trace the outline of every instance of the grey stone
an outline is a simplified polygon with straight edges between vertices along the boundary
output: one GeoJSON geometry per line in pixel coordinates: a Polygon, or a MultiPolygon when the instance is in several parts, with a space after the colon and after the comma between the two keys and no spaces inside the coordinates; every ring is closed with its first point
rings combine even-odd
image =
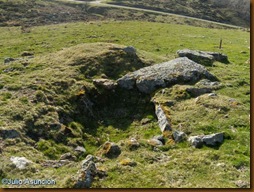
{"type": "Polygon", "coordinates": [[[156,135],[158,136],[154,136],[153,139],[155,139],[161,141],[164,146],[165,144],[165,137],[164,139],[163,135],[156,135]]]}
{"type": "Polygon", "coordinates": [[[148,141],[148,145],[149,143],[150,145],[155,147],[162,146],[163,146],[163,144],[160,140],[152,138],[153,139],[149,139],[148,141]]]}
{"type": "Polygon", "coordinates": [[[222,87],[222,84],[220,82],[216,81],[211,81],[207,79],[203,79],[201,80],[195,84],[195,87],[202,88],[218,89],[222,87]]]}
{"type": "Polygon", "coordinates": [[[86,153],[86,149],[85,148],[81,146],[78,146],[73,150],[80,153],[86,153]]]}
{"type": "Polygon", "coordinates": [[[135,150],[140,147],[140,145],[138,141],[134,138],[130,138],[132,139],[128,139],[126,143],[129,149],[131,150],[135,150]]]}
{"type": "Polygon", "coordinates": [[[61,154],[60,160],[66,160],[75,161],[76,159],[75,155],[74,157],[69,151],[68,153],[66,153],[62,155],[61,154]]]}
{"type": "Polygon", "coordinates": [[[28,56],[33,56],[34,54],[34,53],[29,51],[25,51],[21,53],[22,58],[23,57],[28,56]]]}
{"type": "Polygon", "coordinates": [[[157,116],[158,120],[158,122],[161,132],[167,131],[171,131],[171,129],[172,131],[171,126],[166,114],[164,112],[160,105],[156,105],[156,110],[155,112],[157,116]]]}
{"type": "Polygon", "coordinates": [[[229,61],[227,55],[221,53],[215,52],[210,52],[194,50],[184,49],[182,50],[178,50],[177,53],[179,57],[187,57],[192,60],[197,62],[198,63],[205,65],[212,65],[213,62],[216,61],[223,63],[229,63],[229,61]]]}
{"type": "Polygon", "coordinates": [[[150,123],[152,120],[148,118],[143,118],[140,123],[143,125],[150,123]]]}
{"type": "Polygon", "coordinates": [[[95,79],[94,78],[93,83],[95,86],[99,86],[104,88],[108,90],[111,90],[116,88],[117,84],[115,81],[108,79],[95,79]]]}
{"type": "Polygon", "coordinates": [[[179,83],[183,84],[184,83],[195,83],[201,79],[206,78],[210,80],[217,80],[217,78],[208,72],[205,67],[192,61],[186,57],[182,57],[184,58],[179,58],[166,62],[147,67],[142,68],[136,71],[129,73],[125,75],[121,78],[117,80],[117,84],[122,88],[128,89],[132,89],[137,88],[140,92],[147,93],[147,94],[151,93],[159,88],[169,87],[179,83]]]}
{"type": "Polygon", "coordinates": [[[174,131],[173,133],[173,137],[175,141],[175,142],[179,142],[183,141],[186,137],[186,134],[184,132],[180,131],[174,131]]]}
{"type": "Polygon", "coordinates": [[[136,49],[132,46],[128,46],[124,48],[123,47],[123,51],[125,51],[127,53],[132,54],[136,54],[136,49]]]}
{"type": "Polygon", "coordinates": [[[205,52],[208,54],[213,56],[216,62],[217,61],[223,63],[227,63],[225,64],[229,63],[228,56],[224,54],[216,52],[205,52]]]}
{"type": "Polygon", "coordinates": [[[7,64],[11,62],[17,60],[13,58],[5,58],[4,60],[4,64],[7,64]]]}
{"type": "Polygon", "coordinates": [[[192,97],[196,97],[202,95],[206,93],[211,93],[212,91],[212,89],[210,88],[203,88],[189,87],[191,88],[187,88],[186,90],[192,97]]]}
{"type": "Polygon", "coordinates": [[[216,97],[218,95],[215,93],[211,93],[207,95],[210,97],[216,97]]]}
{"type": "Polygon", "coordinates": [[[206,135],[202,137],[202,141],[205,145],[210,146],[215,146],[222,143],[224,139],[224,134],[222,133],[214,133],[216,134],[206,135]]]}
{"type": "Polygon", "coordinates": [[[42,166],[45,167],[50,167],[57,168],[61,167],[70,163],[72,161],[66,160],[68,159],[64,159],[62,160],[44,160],[46,161],[42,162],[42,166]]]}
{"type": "Polygon", "coordinates": [[[239,180],[234,182],[237,187],[240,188],[250,188],[250,183],[242,180],[239,180]]]}
{"type": "Polygon", "coordinates": [[[94,156],[90,155],[88,155],[85,160],[83,160],[81,164],[81,168],[78,173],[78,177],[76,182],[74,186],[74,188],[90,188],[92,184],[94,176],[95,176],[97,171],[94,161],[94,156]]]}
{"type": "Polygon", "coordinates": [[[212,66],[214,61],[215,61],[214,55],[213,57],[212,55],[202,51],[192,50],[186,49],[182,49],[184,50],[178,50],[177,53],[179,57],[186,57],[200,64],[207,66],[212,66]]]}
{"type": "Polygon", "coordinates": [[[121,151],[120,147],[116,144],[112,142],[106,142],[103,146],[103,153],[106,157],[110,158],[114,158],[118,157],[121,153],[121,151]]]}
{"type": "Polygon", "coordinates": [[[201,148],[203,146],[203,142],[201,137],[199,136],[192,136],[188,138],[188,140],[192,146],[194,146],[196,148],[201,148]]]}
{"type": "Polygon", "coordinates": [[[11,161],[15,166],[17,168],[21,170],[21,169],[25,169],[28,165],[32,163],[33,162],[24,157],[13,157],[13,155],[10,159],[11,161]]]}
{"type": "Polygon", "coordinates": [[[218,145],[219,144],[223,143],[224,138],[224,134],[222,133],[216,133],[214,134],[207,135],[193,136],[189,137],[188,140],[191,144],[192,145],[197,148],[201,148],[203,145],[204,143],[207,146],[214,147],[218,145]]]}

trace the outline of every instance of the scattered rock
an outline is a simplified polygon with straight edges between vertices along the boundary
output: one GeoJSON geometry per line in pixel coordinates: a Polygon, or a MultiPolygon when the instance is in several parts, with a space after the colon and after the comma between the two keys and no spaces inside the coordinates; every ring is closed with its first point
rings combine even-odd
{"type": "Polygon", "coordinates": [[[0,129],[0,137],[2,137],[4,139],[9,139],[16,138],[20,137],[20,133],[16,130],[12,129],[0,129]]]}
{"type": "Polygon", "coordinates": [[[206,135],[202,137],[202,141],[205,145],[210,146],[215,146],[222,143],[224,139],[224,134],[222,133],[215,133],[217,134],[206,135]]]}
{"type": "Polygon", "coordinates": [[[240,188],[249,188],[250,186],[249,182],[243,181],[241,180],[239,180],[235,182],[236,186],[240,188]]]}
{"type": "Polygon", "coordinates": [[[208,97],[216,97],[218,95],[215,93],[212,93],[208,94],[208,97]]]}
{"type": "Polygon", "coordinates": [[[48,167],[57,168],[61,167],[70,163],[72,161],[66,160],[46,160],[42,162],[41,165],[45,167],[48,167]]]}
{"type": "Polygon", "coordinates": [[[62,155],[61,154],[60,160],[66,160],[75,161],[76,159],[75,155],[74,157],[69,151],[68,153],[66,153],[62,155]]]}
{"type": "Polygon", "coordinates": [[[121,78],[117,80],[118,85],[122,88],[129,89],[134,89],[135,85],[140,92],[145,93],[151,93],[157,89],[171,86],[177,84],[190,83],[194,83],[198,81],[203,78],[206,78],[210,80],[217,80],[217,78],[208,72],[205,67],[192,61],[186,57],[178,58],[164,63],[158,64],[151,66],[142,68],[134,72],[127,74],[121,78]]]}
{"type": "Polygon", "coordinates": [[[106,142],[103,146],[103,150],[102,154],[109,158],[114,158],[118,157],[121,153],[121,151],[120,147],[116,144],[112,142],[106,142]]]}
{"type": "Polygon", "coordinates": [[[161,132],[167,131],[171,131],[172,130],[171,127],[170,123],[167,117],[167,116],[160,105],[156,105],[156,109],[155,113],[156,113],[158,119],[158,123],[161,130],[161,132]]]}
{"type": "Polygon", "coordinates": [[[83,154],[86,153],[86,149],[85,148],[81,146],[78,146],[73,150],[79,154],[83,154]]]}
{"type": "Polygon", "coordinates": [[[5,58],[4,60],[4,64],[7,64],[16,60],[17,59],[11,58],[5,58]]]}
{"type": "Polygon", "coordinates": [[[21,56],[24,57],[29,56],[33,56],[35,54],[33,52],[25,51],[21,53],[21,56]]]}
{"type": "Polygon", "coordinates": [[[74,185],[74,188],[90,188],[92,184],[94,176],[95,176],[97,171],[94,161],[94,156],[90,155],[88,155],[85,160],[83,160],[81,164],[81,168],[78,173],[78,177],[77,180],[74,185]]]}
{"type": "Polygon", "coordinates": [[[132,54],[136,54],[136,49],[132,46],[128,46],[124,48],[123,47],[123,51],[125,51],[127,53],[132,54]]]}
{"type": "Polygon", "coordinates": [[[163,144],[160,140],[152,138],[153,139],[149,139],[148,142],[148,144],[155,147],[162,146],[163,146],[163,144]]]}
{"type": "Polygon", "coordinates": [[[227,64],[228,62],[229,64],[229,61],[227,55],[221,53],[215,52],[205,52],[208,54],[213,56],[215,60],[216,61],[227,64]]]}
{"type": "Polygon", "coordinates": [[[196,148],[200,148],[204,145],[203,144],[202,140],[200,136],[192,136],[188,138],[188,140],[192,146],[194,146],[196,148]]]}
{"type": "Polygon", "coordinates": [[[13,157],[13,155],[10,159],[12,162],[16,167],[17,168],[21,170],[21,169],[25,169],[28,165],[32,163],[33,162],[24,157],[13,157]]]}
{"type": "Polygon", "coordinates": [[[173,137],[175,141],[175,142],[179,142],[183,141],[186,137],[186,134],[184,132],[180,131],[174,131],[173,133],[173,137]]]}
{"type": "Polygon", "coordinates": [[[191,88],[187,88],[186,90],[192,97],[196,97],[207,93],[211,93],[212,91],[212,89],[210,88],[203,88],[189,87],[191,88]]]}
{"type": "Polygon", "coordinates": [[[121,160],[119,164],[125,166],[135,166],[138,164],[129,158],[124,158],[126,159],[121,160]]]}
{"type": "Polygon", "coordinates": [[[154,136],[153,139],[155,139],[161,141],[164,146],[165,144],[165,139],[163,135],[156,135],[158,136],[154,136]]]}
{"type": "Polygon", "coordinates": [[[222,86],[220,82],[216,81],[211,81],[207,79],[203,79],[201,80],[195,84],[195,87],[208,88],[214,89],[218,89],[222,86]]]}
{"type": "Polygon", "coordinates": [[[214,61],[215,61],[214,55],[213,57],[212,55],[202,51],[192,50],[186,49],[182,49],[184,50],[178,50],[177,53],[179,57],[186,57],[200,64],[207,66],[212,66],[214,61]]]}
{"type": "Polygon", "coordinates": [[[204,144],[207,146],[214,147],[222,143],[224,139],[224,134],[222,133],[216,133],[214,134],[209,135],[193,136],[189,137],[188,141],[196,148],[201,148],[203,145],[204,144]]]}
{"type": "Polygon", "coordinates": [[[126,145],[127,143],[127,147],[131,150],[135,150],[140,147],[140,145],[138,141],[134,138],[130,138],[132,139],[127,140],[126,145]]]}
{"type": "Polygon", "coordinates": [[[148,118],[144,118],[139,122],[143,125],[150,123],[152,120],[148,118]]]}
{"type": "Polygon", "coordinates": [[[114,80],[106,79],[94,79],[93,82],[95,86],[98,86],[103,88],[109,90],[115,89],[117,85],[118,84],[113,81],[114,80]]]}

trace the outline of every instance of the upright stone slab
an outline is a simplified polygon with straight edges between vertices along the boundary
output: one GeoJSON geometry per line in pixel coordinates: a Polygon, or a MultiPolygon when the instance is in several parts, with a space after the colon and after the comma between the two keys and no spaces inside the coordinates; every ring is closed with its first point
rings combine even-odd
{"type": "Polygon", "coordinates": [[[155,112],[157,116],[158,120],[158,122],[161,132],[167,131],[171,131],[172,129],[170,125],[170,123],[167,116],[160,105],[156,105],[156,110],[155,112]]]}

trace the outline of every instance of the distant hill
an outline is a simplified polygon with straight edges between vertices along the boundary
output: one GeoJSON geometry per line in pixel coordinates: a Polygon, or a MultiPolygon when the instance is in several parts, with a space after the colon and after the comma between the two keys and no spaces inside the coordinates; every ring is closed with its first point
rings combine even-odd
{"type": "Polygon", "coordinates": [[[180,14],[209,20],[235,25],[245,27],[250,27],[250,0],[138,0],[140,1],[134,0],[112,0],[110,3],[130,6],[151,9],[168,12],[180,14]]]}

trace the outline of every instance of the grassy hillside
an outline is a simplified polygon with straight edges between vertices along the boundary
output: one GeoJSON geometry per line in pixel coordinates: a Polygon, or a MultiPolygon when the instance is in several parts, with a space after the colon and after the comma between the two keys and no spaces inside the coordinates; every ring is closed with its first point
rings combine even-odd
{"type": "Polygon", "coordinates": [[[142,11],[138,11],[105,7],[92,6],[88,4],[78,4],[74,2],[57,1],[57,0],[52,1],[48,0],[14,0],[10,1],[4,0],[0,0],[0,26],[20,26],[23,33],[29,32],[29,28],[33,26],[38,26],[50,24],[56,24],[69,22],[73,22],[82,21],[80,22],[111,20],[132,20],[145,21],[156,22],[171,23],[188,25],[205,27],[214,28],[223,28],[225,27],[216,24],[212,24],[204,22],[198,21],[194,21],[183,18],[172,16],[162,16],[159,14],[148,14],[142,11]]]}
{"type": "MultiPolygon", "coordinates": [[[[73,179],[80,168],[80,162],[87,154],[100,155],[101,145],[108,140],[118,143],[122,149],[121,155],[114,160],[101,156],[105,160],[97,163],[99,169],[107,172],[107,177],[95,178],[92,187],[138,187],[173,187],[177,188],[196,187],[208,187],[213,188],[230,187],[250,187],[250,78],[249,47],[250,42],[249,33],[240,30],[212,29],[182,25],[150,22],[130,21],[95,21],[86,23],[82,22],[32,27],[28,33],[22,32],[21,27],[0,27],[0,33],[1,39],[0,64],[0,130],[16,130],[21,136],[17,138],[2,138],[0,148],[0,178],[52,178],[58,181],[56,185],[45,187],[73,187],[73,179]],[[209,108],[193,105],[195,98],[180,101],[172,110],[172,128],[185,130],[189,135],[225,132],[227,136],[223,144],[218,149],[206,147],[200,149],[196,149],[189,146],[187,141],[162,148],[158,151],[154,150],[146,141],[160,132],[154,112],[153,104],[149,102],[151,95],[140,95],[135,92],[121,91],[113,93],[104,92],[93,85],[92,79],[106,76],[111,79],[116,79],[129,71],[133,71],[139,68],[175,58],[177,49],[187,48],[208,51],[218,51],[228,55],[230,64],[215,63],[213,67],[207,67],[210,72],[217,76],[223,84],[223,88],[215,92],[223,98],[236,100],[235,105],[229,106],[223,103],[223,99],[215,103],[204,102],[209,108]],[[83,146],[87,152],[68,164],[57,168],[44,165],[50,160],[57,160],[64,153],[69,152],[75,155],[73,149],[77,146],[83,146]],[[27,168],[20,171],[14,168],[9,160],[11,156],[23,156],[34,162],[27,168]],[[135,151],[130,151],[126,145],[127,139],[134,137],[140,142],[141,147],[135,151]],[[123,46],[134,46],[138,51],[137,56],[129,56],[120,50],[123,46]],[[91,114],[89,103],[83,103],[87,97],[96,103],[91,114]],[[136,166],[123,166],[128,159],[135,162],[136,166]],[[6,57],[16,58],[16,61],[3,64],[6,57]],[[32,52],[34,58],[21,56],[25,52],[32,52]],[[222,50],[218,49],[220,37],[223,41],[222,50]],[[217,110],[222,105],[226,110],[217,110]]],[[[0,184],[1,188],[10,186],[0,184]]]]}
{"type": "Polygon", "coordinates": [[[131,6],[150,9],[157,10],[189,16],[220,22],[239,26],[248,27],[250,26],[250,0],[228,0],[224,1],[212,0],[177,0],[173,0],[169,1],[165,0],[159,0],[155,1],[151,0],[138,0],[140,1],[132,0],[110,0],[109,3],[131,6]]]}

